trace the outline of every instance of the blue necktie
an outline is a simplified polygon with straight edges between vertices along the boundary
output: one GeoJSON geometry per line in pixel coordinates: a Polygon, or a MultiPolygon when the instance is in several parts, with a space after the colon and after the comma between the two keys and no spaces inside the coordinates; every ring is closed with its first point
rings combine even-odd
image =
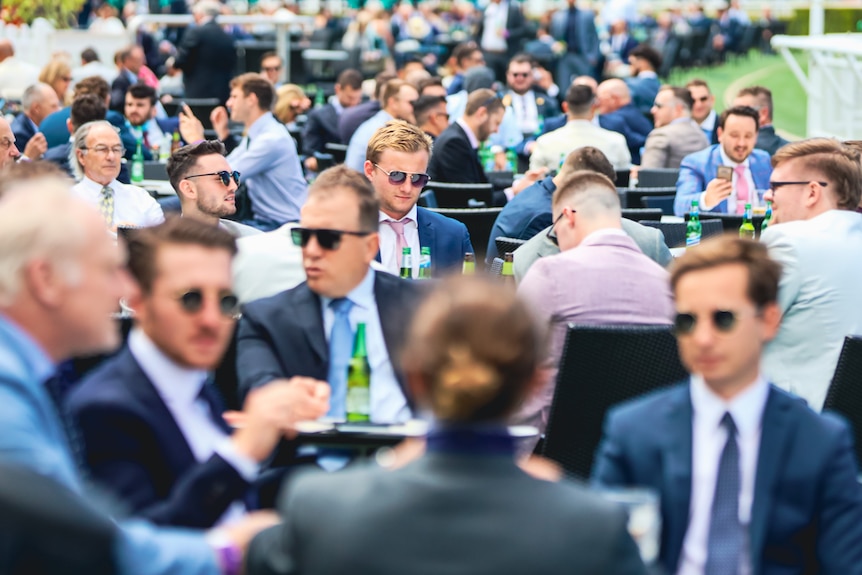
{"type": "Polygon", "coordinates": [[[720,459],[709,529],[707,562],[704,575],[738,575],[745,541],[745,531],[739,520],[739,499],[741,487],[741,480],[739,464],[739,450],[736,438],[736,426],[730,413],[725,413],[720,424],[727,429],[728,437],[720,459]]]}
{"type": "Polygon", "coordinates": [[[329,306],[334,313],[334,320],[329,340],[329,360],[328,381],[331,387],[330,396],[330,408],[327,416],[331,418],[341,420],[345,419],[346,402],[347,373],[352,353],[354,335],[349,320],[349,313],[354,303],[346,298],[339,298],[331,301],[329,306]]]}

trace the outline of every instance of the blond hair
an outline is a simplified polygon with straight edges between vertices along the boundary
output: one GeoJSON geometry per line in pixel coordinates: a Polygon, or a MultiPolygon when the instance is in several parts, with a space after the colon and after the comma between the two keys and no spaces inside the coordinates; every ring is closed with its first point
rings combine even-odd
{"type": "MultiPolygon", "coordinates": [[[[39,82],[45,83],[53,88],[55,82],[59,79],[66,77],[71,77],[71,67],[67,59],[61,57],[52,59],[41,71],[38,78],[39,82]]],[[[63,94],[58,94],[61,104],[65,104],[70,96],[69,89],[63,94]]]]}
{"type": "Polygon", "coordinates": [[[306,96],[302,88],[294,84],[285,84],[276,89],[276,101],[273,112],[276,117],[283,123],[288,123],[294,120],[299,113],[293,106],[293,102],[297,100],[303,100],[306,96]]]}
{"type": "Polygon", "coordinates": [[[836,201],[838,209],[855,210],[862,199],[862,171],[860,171],[860,153],[858,149],[829,138],[811,138],[782,146],[772,157],[772,166],[776,167],[788,161],[797,160],[801,161],[804,177],[814,180],[824,178],[829,184],[825,189],[836,201]]]}
{"type": "Polygon", "coordinates": [[[430,155],[432,151],[432,139],[418,127],[403,120],[391,120],[375,132],[369,141],[366,151],[366,159],[373,163],[378,163],[384,150],[392,150],[407,153],[416,153],[424,150],[430,155]]]}

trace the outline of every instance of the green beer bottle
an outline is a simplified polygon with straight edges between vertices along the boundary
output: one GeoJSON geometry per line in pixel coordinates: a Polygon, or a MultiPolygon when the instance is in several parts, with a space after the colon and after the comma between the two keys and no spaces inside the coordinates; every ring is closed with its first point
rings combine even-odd
{"type": "Polygon", "coordinates": [[[130,179],[133,184],[139,184],[143,182],[144,178],[144,161],[142,151],[142,142],[140,136],[136,143],[136,150],[132,158],[132,162],[130,174],[130,179]]]}
{"type": "Polygon", "coordinates": [[[432,277],[431,266],[431,258],[430,247],[426,246],[420,247],[420,261],[418,279],[429,279],[432,277]]]}
{"type": "Polygon", "coordinates": [[[690,248],[699,244],[702,236],[702,225],[699,218],[699,204],[697,200],[692,200],[690,217],[687,223],[686,230],[686,248],[690,248]]]}
{"type": "Polygon", "coordinates": [[[318,87],[315,97],[314,105],[314,109],[323,107],[326,103],[325,96],[323,89],[318,87]]]}
{"type": "Polygon", "coordinates": [[[400,272],[400,277],[406,279],[412,279],[412,269],[413,269],[411,247],[404,247],[402,250],[402,258],[400,272]]]}
{"type": "Polygon", "coordinates": [[[501,276],[504,283],[513,285],[515,284],[515,280],[513,268],[513,253],[507,252],[504,256],[504,262],[502,268],[501,276]]]}
{"type": "Polygon", "coordinates": [[[346,418],[348,422],[370,422],[370,366],[368,359],[366,345],[366,323],[358,323],[354,344],[353,355],[348,366],[347,387],[345,404],[346,410],[346,418]]]}
{"type": "Polygon", "coordinates": [[[739,237],[747,239],[755,239],[756,235],[756,231],[752,221],[752,209],[750,203],[746,203],[743,218],[743,222],[739,229],[739,237]]]}
{"type": "Polygon", "coordinates": [[[767,229],[771,221],[773,215],[772,208],[772,202],[767,200],[767,205],[765,213],[764,218],[761,224],[761,233],[767,229]]]}
{"type": "Polygon", "coordinates": [[[462,275],[471,275],[475,274],[475,257],[473,253],[467,252],[464,256],[462,271],[462,275]]]}

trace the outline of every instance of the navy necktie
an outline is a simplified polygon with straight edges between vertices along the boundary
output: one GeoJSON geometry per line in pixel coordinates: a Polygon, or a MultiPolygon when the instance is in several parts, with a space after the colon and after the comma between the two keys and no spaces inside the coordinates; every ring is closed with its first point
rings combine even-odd
{"type": "Polygon", "coordinates": [[[224,419],[222,415],[225,410],[224,403],[218,389],[215,386],[214,382],[211,378],[207,378],[201,388],[199,394],[199,398],[203,399],[207,405],[211,418],[222,431],[231,436],[233,430],[224,419]]]}
{"type": "Polygon", "coordinates": [[[329,340],[329,360],[328,381],[330,385],[330,408],[327,416],[331,418],[341,420],[345,419],[346,401],[347,372],[352,353],[354,335],[349,320],[349,313],[354,303],[346,298],[339,298],[331,301],[329,307],[334,311],[334,320],[329,340]]]}
{"type": "Polygon", "coordinates": [[[742,554],[744,550],[745,531],[739,520],[739,499],[741,488],[741,479],[739,463],[739,449],[736,437],[736,426],[730,413],[725,413],[720,424],[727,429],[728,438],[720,458],[709,529],[707,561],[704,575],[738,575],[742,554]]]}

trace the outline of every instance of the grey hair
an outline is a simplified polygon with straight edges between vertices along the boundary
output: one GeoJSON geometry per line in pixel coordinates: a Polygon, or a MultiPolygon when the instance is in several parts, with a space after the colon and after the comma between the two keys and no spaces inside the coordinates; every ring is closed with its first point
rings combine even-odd
{"type": "Polygon", "coordinates": [[[32,106],[42,100],[46,90],[53,90],[53,88],[46,83],[38,82],[27,87],[23,93],[22,98],[22,107],[25,111],[29,111],[32,106]]]}
{"type": "Polygon", "coordinates": [[[201,0],[192,7],[192,11],[208,17],[213,17],[218,16],[221,12],[221,5],[217,2],[213,0],[201,0]]]}
{"type": "Polygon", "coordinates": [[[93,127],[108,126],[119,134],[119,130],[106,120],[95,120],[81,125],[75,132],[73,138],[73,143],[69,151],[69,164],[73,172],[76,181],[81,181],[84,176],[83,166],[77,156],[77,150],[82,149],[86,149],[86,140],[93,127]]]}

